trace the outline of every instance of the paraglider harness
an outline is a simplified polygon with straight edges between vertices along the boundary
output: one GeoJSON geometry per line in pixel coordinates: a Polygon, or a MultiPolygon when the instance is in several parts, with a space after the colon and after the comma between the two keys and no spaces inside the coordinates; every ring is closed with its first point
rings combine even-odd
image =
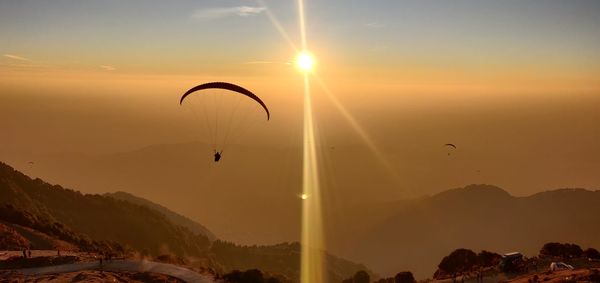
{"type": "Polygon", "coordinates": [[[214,162],[219,162],[219,161],[221,158],[222,151],[220,152],[216,150],[214,150],[215,154],[214,155],[214,162]]]}

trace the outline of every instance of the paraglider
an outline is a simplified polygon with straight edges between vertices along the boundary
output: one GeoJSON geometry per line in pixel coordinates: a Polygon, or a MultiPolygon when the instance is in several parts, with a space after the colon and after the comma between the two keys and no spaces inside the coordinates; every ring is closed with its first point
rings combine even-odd
{"type": "Polygon", "coordinates": [[[444,145],[446,146],[453,147],[455,150],[457,148],[454,144],[448,143],[444,145]]]}
{"type": "Polygon", "coordinates": [[[202,102],[198,108],[203,115],[207,129],[207,134],[212,140],[214,155],[214,162],[219,162],[222,156],[223,148],[230,137],[230,132],[234,132],[238,129],[246,130],[250,128],[242,123],[256,121],[257,119],[252,120],[248,115],[249,109],[244,109],[240,110],[243,97],[247,97],[252,100],[244,100],[246,108],[261,108],[266,115],[267,121],[270,120],[270,111],[264,102],[257,95],[245,88],[238,85],[226,82],[210,82],[198,85],[186,91],[180,98],[180,105],[189,104],[193,102],[186,102],[193,97],[202,102]],[[233,102],[228,104],[224,99],[229,97],[233,102]],[[238,111],[244,113],[239,115],[243,117],[234,117],[238,111]],[[224,109],[230,107],[230,111],[224,109]],[[232,124],[236,125],[233,128],[232,124]]]}
{"type": "MultiPolygon", "coordinates": [[[[446,147],[453,148],[453,150],[457,149],[456,145],[455,145],[451,143],[448,143],[444,145],[446,147]]],[[[452,154],[449,152],[446,154],[449,156],[452,154]]]]}

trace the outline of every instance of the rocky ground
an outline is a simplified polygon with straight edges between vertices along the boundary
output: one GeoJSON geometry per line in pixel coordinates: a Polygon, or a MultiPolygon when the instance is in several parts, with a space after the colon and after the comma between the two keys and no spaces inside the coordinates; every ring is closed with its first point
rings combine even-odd
{"type": "Polygon", "coordinates": [[[62,251],[59,257],[57,251],[47,250],[32,250],[30,258],[24,258],[21,251],[0,251],[0,283],[9,282],[187,282],[195,282],[210,283],[215,281],[211,275],[188,269],[180,265],[160,262],[134,258],[107,260],[100,262],[100,255],[84,252],[62,251]]]}
{"type": "Polygon", "coordinates": [[[507,282],[514,283],[519,283],[542,282],[554,283],[575,282],[600,282],[600,268],[581,268],[583,269],[567,270],[552,272],[548,271],[542,273],[532,274],[514,279],[507,282]]]}
{"type": "Polygon", "coordinates": [[[47,282],[119,282],[123,283],[136,282],[168,282],[179,283],[183,281],[173,277],[161,274],[146,272],[132,272],[122,271],[118,272],[112,271],[86,270],[88,271],[82,271],[57,274],[51,274],[32,276],[25,276],[21,274],[0,273],[0,282],[38,282],[42,283],[47,282]]]}

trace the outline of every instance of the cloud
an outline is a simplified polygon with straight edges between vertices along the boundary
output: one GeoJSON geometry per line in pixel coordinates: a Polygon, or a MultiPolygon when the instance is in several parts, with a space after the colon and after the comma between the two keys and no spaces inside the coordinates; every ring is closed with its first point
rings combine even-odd
{"type": "Polygon", "coordinates": [[[9,58],[14,60],[25,61],[32,61],[29,59],[18,55],[10,54],[3,54],[4,57],[9,58]]]}
{"type": "Polygon", "coordinates": [[[387,26],[383,23],[377,22],[371,22],[364,25],[368,26],[366,27],[375,28],[383,28],[387,26]]]}
{"type": "Polygon", "coordinates": [[[100,65],[99,67],[104,70],[107,71],[113,71],[117,69],[113,66],[107,65],[100,65]]]}
{"type": "Polygon", "coordinates": [[[258,15],[266,10],[266,7],[237,6],[238,7],[229,7],[213,8],[197,10],[193,13],[192,17],[196,19],[206,20],[210,20],[222,18],[232,16],[236,16],[245,17],[258,15]]]}
{"type": "Polygon", "coordinates": [[[250,61],[248,62],[243,63],[246,64],[272,64],[277,62],[267,61],[250,61]]]}
{"type": "Polygon", "coordinates": [[[18,68],[48,68],[52,66],[41,64],[35,64],[23,63],[20,63],[16,64],[0,64],[1,67],[18,68]]]}
{"type": "Polygon", "coordinates": [[[293,64],[291,62],[275,61],[249,61],[247,62],[243,62],[243,64],[248,65],[265,65],[269,64],[278,65],[289,65],[293,64]]]}

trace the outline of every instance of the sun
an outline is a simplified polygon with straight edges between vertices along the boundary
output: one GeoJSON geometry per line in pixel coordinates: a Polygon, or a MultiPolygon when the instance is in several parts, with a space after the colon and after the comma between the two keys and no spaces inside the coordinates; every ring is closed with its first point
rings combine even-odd
{"type": "Polygon", "coordinates": [[[305,51],[299,53],[296,59],[296,64],[299,69],[305,72],[308,72],[312,70],[314,66],[314,60],[311,54],[305,51]]]}

